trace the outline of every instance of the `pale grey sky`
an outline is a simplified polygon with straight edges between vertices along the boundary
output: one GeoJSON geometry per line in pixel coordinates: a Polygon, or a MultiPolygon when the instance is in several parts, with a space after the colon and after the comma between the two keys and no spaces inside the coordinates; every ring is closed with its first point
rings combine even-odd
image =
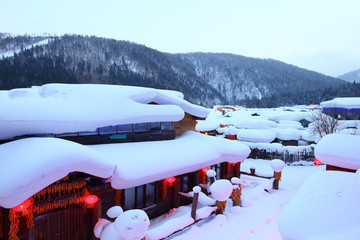
{"type": "Polygon", "coordinates": [[[164,52],[181,53],[201,51],[206,52],[225,52],[260,58],[271,58],[311,70],[317,71],[333,77],[360,68],[360,0],[216,0],[127,0],[18,0],[0,0],[0,32],[7,32],[15,34],[52,33],[59,35],[69,33],[91,35],[135,42],[164,52]]]}

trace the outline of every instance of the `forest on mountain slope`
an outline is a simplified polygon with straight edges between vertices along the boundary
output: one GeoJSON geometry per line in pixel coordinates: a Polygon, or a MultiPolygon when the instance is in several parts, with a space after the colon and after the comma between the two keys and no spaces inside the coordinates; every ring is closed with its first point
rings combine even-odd
{"type": "Polygon", "coordinates": [[[353,83],[347,83],[341,80],[303,69],[276,60],[251,58],[233,54],[215,53],[202,53],[174,54],[164,53],[135,43],[104,38],[73,35],[65,35],[60,37],[48,36],[13,36],[0,33],[0,89],[9,89],[27,87],[49,83],[85,83],[131,85],[174,90],[184,93],[186,99],[192,102],[206,106],[210,106],[214,104],[224,104],[245,105],[249,107],[273,107],[285,105],[317,103],[340,96],[360,96],[359,84],[353,83]],[[36,44],[47,39],[46,44],[36,44]]]}

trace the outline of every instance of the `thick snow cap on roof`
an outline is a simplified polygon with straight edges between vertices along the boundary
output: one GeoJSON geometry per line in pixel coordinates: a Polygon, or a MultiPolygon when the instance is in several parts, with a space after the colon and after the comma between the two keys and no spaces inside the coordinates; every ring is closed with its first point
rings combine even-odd
{"type": "Polygon", "coordinates": [[[56,138],[29,138],[0,145],[0,206],[8,208],[14,207],[54,182],[68,175],[69,173],[77,171],[86,173],[103,178],[107,178],[111,176],[115,168],[116,164],[111,158],[80,144],[56,138]]]}
{"type": "Polygon", "coordinates": [[[237,128],[254,129],[265,129],[276,128],[278,124],[273,121],[268,120],[258,117],[250,117],[247,119],[242,119],[238,121],[235,125],[237,128]]]}
{"type": "Polygon", "coordinates": [[[219,121],[215,118],[216,119],[199,120],[197,120],[196,128],[194,128],[198,131],[212,131],[217,129],[220,125],[219,121]]]}
{"type": "Polygon", "coordinates": [[[237,139],[241,141],[256,142],[262,142],[269,143],[273,141],[276,138],[276,134],[271,131],[267,130],[253,129],[239,129],[237,133],[237,139]]]}
{"type": "Polygon", "coordinates": [[[198,170],[205,167],[222,162],[228,162],[233,163],[242,161],[250,154],[250,148],[237,141],[214,137],[194,132],[187,132],[175,140],[155,142],[118,144],[113,144],[93,145],[89,147],[113,158],[117,158],[117,167],[111,179],[112,186],[117,189],[124,189],[178,175],[198,170]]]}
{"type": "Polygon", "coordinates": [[[250,149],[246,146],[239,142],[192,132],[187,132],[174,140],[131,143],[109,144],[85,146],[65,140],[54,138],[29,138],[0,145],[0,206],[8,208],[14,207],[41,190],[72,172],[84,172],[102,178],[111,178],[111,183],[114,188],[121,189],[133,187],[170,177],[198,170],[205,167],[222,162],[228,162],[232,163],[244,160],[250,154],[250,149]]]}
{"type": "Polygon", "coordinates": [[[301,131],[293,128],[285,128],[287,129],[279,128],[272,128],[268,130],[271,131],[275,134],[276,134],[276,137],[281,140],[299,140],[301,137],[301,131]]]}
{"type": "Polygon", "coordinates": [[[360,136],[358,135],[333,134],[329,134],[322,138],[315,147],[315,157],[323,163],[340,167],[345,168],[356,170],[360,168],[360,136]]]}
{"type": "Polygon", "coordinates": [[[309,239],[328,240],[351,239],[359,239],[360,233],[360,222],[357,220],[360,219],[360,174],[335,171],[323,171],[311,175],[305,182],[289,203],[284,208],[280,216],[279,223],[279,231],[284,239],[309,239]]]}
{"type": "Polygon", "coordinates": [[[360,108],[360,97],[345,97],[343,98],[336,98],[332,100],[323,102],[320,103],[320,106],[330,108],[336,108],[334,107],[341,108],[345,108],[349,109],[356,108],[360,108]]]}
{"type": "Polygon", "coordinates": [[[47,84],[40,87],[35,87],[24,89],[14,89],[0,95],[0,139],[5,139],[20,135],[31,134],[61,133],[85,131],[92,131],[99,127],[121,124],[148,122],[171,121],[180,121],[184,116],[184,111],[195,116],[203,118],[209,114],[209,109],[189,103],[183,99],[183,94],[175,91],[161,90],[149,88],[112,85],[86,84],[47,84]],[[152,102],[158,103],[158,105],[147,104],[152,102]]]}

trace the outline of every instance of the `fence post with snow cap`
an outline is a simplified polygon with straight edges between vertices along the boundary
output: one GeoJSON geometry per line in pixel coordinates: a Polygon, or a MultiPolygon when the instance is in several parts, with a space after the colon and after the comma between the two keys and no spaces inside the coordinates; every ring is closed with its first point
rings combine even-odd
{"type": "Polygon", "coordinates": [[[195,221],[196,219],[196,213],[198,200],[200,191],[201,191],[201,188],[199,186],[195,186],[194,188],[193,186],[193,191],[194,193],[192,205],[191,212],[191,216],[195,221]]]}
{"type": "Polygon", "coordinates": [[[252,166],[250,168],[250,174],[254,176],[255,174],[256,168],[252,166]]]}
{"type": "Polygon", "coordinates": [[[241,198],[241,182],[240,178],[234,177],[230,179],[233,185],[233,190],[231,196],[231,197],[233,201],[233,206],[241,206],[240,202],[241,198]]]}
{"type": "Polygon", "coordinates": [[[216,178],[216,172],[213,170],[208,170],[206,173],[207,176],[209,180],[210,185],[214,183],[216,181],[215,176],[216,178]]]}
{"type": "Polygon", "coordinates": [[[285,166],[285,162],[279,159],[273,159],[275,160],[271,160],[271,166],[274,171],[274,176],[275,178],[273,184],[273,189],[279,190],[279,182],[281,179],[282,171],[285,166]]]}

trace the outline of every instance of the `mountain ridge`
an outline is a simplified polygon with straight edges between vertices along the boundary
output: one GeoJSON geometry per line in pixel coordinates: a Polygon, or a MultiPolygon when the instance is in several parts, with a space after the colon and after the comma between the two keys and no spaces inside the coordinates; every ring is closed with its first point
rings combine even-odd
{"type": "MultiPolygon", "coordinates": [[[[184,93],[186,99],[192,102],[206,106],[210,106],[214,104],[240,104],[254,100],[265,100],[279,94],[287,94],[298,95],[300,99],[306,92],[319,89],[340,87],[346,83],[342,80],[304,69],[277,60],[253,58],[227,53],[200,53],[174,54],[161,52],[136,43],[92,36],[70,35],[58,36],[6,36],[0,34],[0,85],[0,89],[7,89],[39,85],[52,82],[117,84],[150,87],[180,91],[184,93]],[[1,54],[13,51],[13,56],[5,56],[1,54]],[[49,39],[47,43],[43,43],[45,39],[49,39]]],[[[279,101],[273,101],[272,105],[286,104],[286,98],[279,101]]]]}

